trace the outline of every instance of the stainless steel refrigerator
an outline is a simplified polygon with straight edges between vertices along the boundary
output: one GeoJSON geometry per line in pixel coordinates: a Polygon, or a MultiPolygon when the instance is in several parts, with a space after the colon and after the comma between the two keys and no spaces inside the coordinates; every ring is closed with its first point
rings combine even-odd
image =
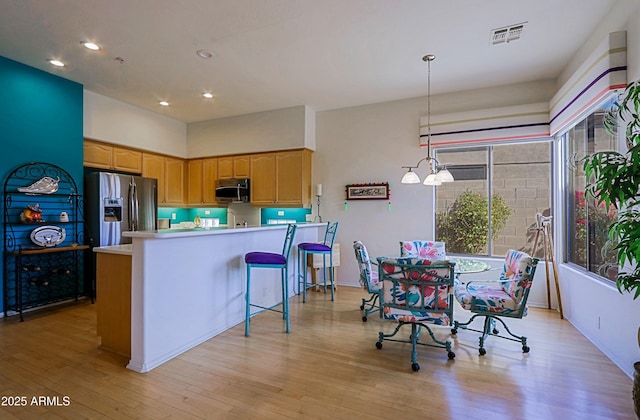
{"type": "Polygon", "coordinates": [[[122,232],[129,231],[156,230],[157,226],[157,180],[138,176],[104,172],[96,172],[85,176],[85,218],[88,234],[94,247],[126,244],[131,242],[131,238],[123,237],[122,232]]]}

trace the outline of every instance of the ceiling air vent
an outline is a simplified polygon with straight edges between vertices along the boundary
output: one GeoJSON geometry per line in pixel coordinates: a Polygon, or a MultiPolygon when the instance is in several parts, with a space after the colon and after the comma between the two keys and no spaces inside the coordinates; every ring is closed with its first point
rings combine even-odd
{"type": "Polygon", "coordinates": [[[506,43],[517,40],[521,37],[524,27],[527,22],[516,24],[505,27],[494,29],[491,31],[490,44],[495,45],[506,43]]]}

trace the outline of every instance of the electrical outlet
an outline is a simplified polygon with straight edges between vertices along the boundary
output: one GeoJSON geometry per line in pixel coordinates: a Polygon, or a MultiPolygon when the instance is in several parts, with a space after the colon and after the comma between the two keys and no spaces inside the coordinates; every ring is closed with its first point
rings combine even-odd
{"type": "Polygon", "coordinates": [[[176,220],[177,218],[177,214],[175,213],[171,213],[171,216],[172,220],[176,220]]]}
{"type": "Polygon", "coordinates": [[[280,216],[284,216],[285,212],[284,214],[284,211],[281,210],[277,212],[277,215],[280,216]]]}
{"type": "Polygon", "coordinates": [[[205,215],[210,215],[211,214],[210,210],[205,210],[205,215]]]}

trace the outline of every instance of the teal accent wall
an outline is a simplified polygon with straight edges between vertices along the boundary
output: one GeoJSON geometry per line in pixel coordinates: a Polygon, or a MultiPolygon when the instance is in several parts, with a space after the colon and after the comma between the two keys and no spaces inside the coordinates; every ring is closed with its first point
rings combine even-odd
{"type": "Polygon", "coordinates": [[[162,207],[158,209],[158,217],[171,219],[171,223],[191,222],[198,215],[202,218],[220,218],[220,224],[227,224],[227,208],[174,208],[162,207]],[[176,218],[174,220],[171,216],[175,214],[176,218]],[[205,214],[207,210],[210,214],[205,214]]]}
{"type": "Polygon", "coordinates": [[[261,211],[261,224],[266,225],[269,219],[282,220],[294,220],[299,223],[303,223],[306,222],[306,216],[311,213],[311,209],[299,208],[262,208],[261,211]]]}
{"type": "MultiPolygon", "coordinates": [[[[171,223],[190,222],[198,215],[202,218],[220,218],[220,224],[227,224],[227,208],[172,208],[162,207],[158,209],[158,217],[172,219],[171,223]],[[204,214],[208,210],[210,214],[204,214]],[[176,218],[172,220],[174,213],[176,218]]],[[[263,208],[261,211],[261,225],[267,225],[269,219],[294,220],[299,223],[306,223],[306,216],[311,213],[311,209],[299,208],[263,208]]]]}
{"type": "MultiPolygon", "coordinates": [[[[60,166],[72,175],[82,193],[83,177],[83,86],[79,84],[5,58],[0,56],[0,177],[3,187],[7,176],[13,169],[24,163],[35,161],[47,162],[60,166]]],[[[4,288],[0,288],[0,310],[4,311],[2,292],[4,288]]]]}

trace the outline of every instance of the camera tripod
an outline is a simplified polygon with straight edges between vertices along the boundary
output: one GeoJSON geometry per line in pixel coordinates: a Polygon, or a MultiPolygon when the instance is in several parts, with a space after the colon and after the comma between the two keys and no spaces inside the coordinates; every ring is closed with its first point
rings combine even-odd
{"type": "Polygon", "coordinates": [[[548,309],[551,309],[550,286],[550,278],[549,263],[551,263],[554,279],[557,301],[561,319],[564,319],[559,283],[559,278],[558,271],[554,255],[554,249],[551,231],[551,222],[552,216],[544,216],[540,213],[536,213],[537,220],[536,227],[530,228],[529,231],[536,231],[536,234],[532,251],[532,256],[536,254],[539,239],[541,232],[543,239],[543,246],[545,265],[548,309]]]}

